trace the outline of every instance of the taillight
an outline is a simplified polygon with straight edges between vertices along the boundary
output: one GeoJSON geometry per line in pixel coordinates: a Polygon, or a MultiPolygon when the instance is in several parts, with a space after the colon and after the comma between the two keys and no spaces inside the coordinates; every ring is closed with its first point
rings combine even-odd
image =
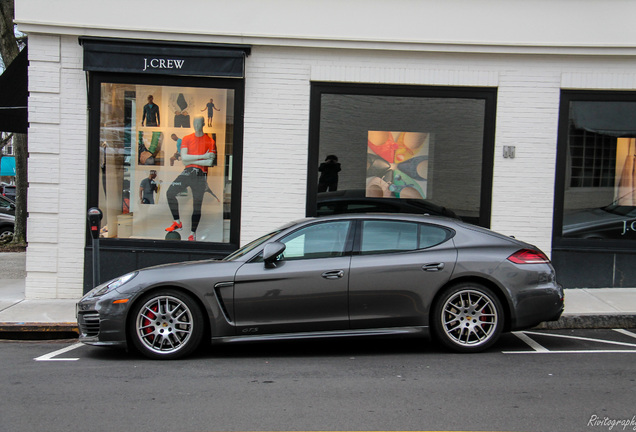
{"type": "Polygon", "coordinates": [[[532,264],[549,263],[550,261],[548,257],[542,252],[537,250],[527,249],[522,249],[509,256],[508,259],[510,261],[517,264],[532,264]]]}

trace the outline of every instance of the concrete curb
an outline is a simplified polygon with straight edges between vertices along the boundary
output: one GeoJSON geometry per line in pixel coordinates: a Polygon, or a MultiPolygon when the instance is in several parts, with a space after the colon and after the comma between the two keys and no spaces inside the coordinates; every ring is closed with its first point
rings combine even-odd
{"type": "Polygon", "coordinates": [[[614,328],[631,329],[636,328],[636,314],[623,314],[618,313],[614,314],[590,314],[564,315],[557,321],[541,323],[536,329],[610,329],[614,328]]]}
{"type": "Polygon", "coordinates": [[[77,323],[68,322],[66,323],[43,323],[37,322],[33,323],[29,322],[13,323],[0,323],[0,339],[11,340],[43,340],[66,339],[79,338],[79,331],[77,323]]]}

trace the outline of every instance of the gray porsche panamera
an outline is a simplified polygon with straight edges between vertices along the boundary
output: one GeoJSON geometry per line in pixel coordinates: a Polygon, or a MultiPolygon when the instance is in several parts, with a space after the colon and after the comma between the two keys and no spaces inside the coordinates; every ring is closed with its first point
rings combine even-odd
{"type": "Polygon", "coordinates": [[[348,214],[302,220],[286,225],[255,240],[222,260],[208,260],[156,266],[135,271],[98,286],[82,298],[77,305],[80,340],[86,344],[135,348],[148,357],[156,359],[175,359],[191,354],[204,339],[211,343],[327,337],[393,335],[431,335],[449,349],[460,352],[479,352],[494,344],[502,332],[532,327],[542,322],[558,319],[563,310],[563,291],[556,281],[554,270],[548,258],[532,245],[461,221],[436,216],[375,214],[348,214]]]}

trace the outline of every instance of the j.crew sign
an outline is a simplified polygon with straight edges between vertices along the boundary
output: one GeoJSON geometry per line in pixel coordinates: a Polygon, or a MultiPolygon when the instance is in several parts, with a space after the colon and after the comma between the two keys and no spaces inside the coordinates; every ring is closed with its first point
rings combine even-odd
{"type": "Polygon", "coordinates": [[[150,69],[181,69],[186,61],[182,59],[176,59],[154,58],[149,59],[144,57],[144,66],[143,71],[150,69]]]}
{"type": "Polygon", "coordinates": [[[84,58],[83,67],[86,71],[188,76],[215,77],[229,77],[244,78],[244,61],[249,49],[241,47],[222,47],[216,48],[211,44],[204,44],[194,45],[169,43],[140,43],[98,38],[79,38],[84,48],[84,58]]]}

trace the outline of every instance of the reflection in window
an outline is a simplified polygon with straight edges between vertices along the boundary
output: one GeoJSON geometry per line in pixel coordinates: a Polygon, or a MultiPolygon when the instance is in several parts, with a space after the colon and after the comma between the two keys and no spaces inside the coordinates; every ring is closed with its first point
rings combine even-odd
{"type": "Polygon", "coordinates": [[[321,93],[318,159],[320,163],[331,156],[337,156],[340,167],[337,177],[337,190],[355,191],[367,197],[418,200],[430,202],[452,210],[464,220],[476,224],[480,223],[483,154],[486,111],[486,98],[481,95],[477,98],[416,96],[426,94],[421,88],[414,88],[414,96],[342,94],[321,93]]]}
{"type": "Polygon", "coordinates": [[[569,105],[569,125],[566,158],[566,186],[564,192],[563,237],[568,238],[627,240],[636,240],[636,169],[634,161],[636,157],[636,113],[636,102],[580,101],[572,101],[569,105]]]}
{"type": "Polygon", "coordinates": [[[112,238],[184,240],[194,233],[192,240],[225,243],[229,242],[234,98],[234,91],[229,89],[102,83],[100,110],[100,159],[99,206],[104,212],[101,230],[101,237],[112,238]],[[191,160],[193,155],[207,157],[210,161],[191,160]],[[178,216],[181,226],[172,224],[178,216]],[[203,126],[195,131],[196,124],[203,126]],[[204,156],[214,152],[214,157],[204,156]],[[178,228],[169,232],[168,227],[178,228]]]}
{"type": "Polygon", "coordinates": [[[345,252],[346,242],[350,221],[338,221],[336,222],[322,223],[303,228],[295,232],[281,240],[286,246],[284,253],[285,260],[294,259],[325,258],[343,256],[345,252]]]}

